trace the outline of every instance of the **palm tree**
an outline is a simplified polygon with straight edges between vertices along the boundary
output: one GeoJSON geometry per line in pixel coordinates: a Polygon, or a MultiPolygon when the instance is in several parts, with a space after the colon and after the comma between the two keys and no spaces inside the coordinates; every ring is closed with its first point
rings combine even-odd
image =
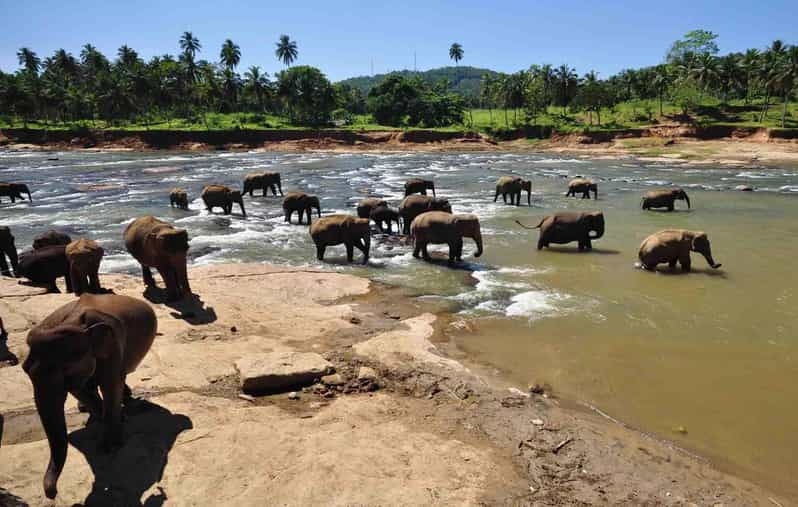
{"type": "Polygon", "coordinates": [[[783,109],[781,123],[783,129],[785,126],[789,96],[798,85],[798,46],[791,46],[784,54],[780,61],[780,64],[775,77],[775,81],[783,95],[783,109]]]}
{"type": "Polygon", "coordinates": [[[713,85],[718,82],[720,74],[718,67],[718,59],[714,56],[708,53],[704,53],[697,57],[694,63],[695,65],[689,75],[701,86],[701,97],[698,98],[700,103],[704,93],[713,85]]]}
{"type": "Polygon", "coordinates": [[[561,105],[563,109],[563,115],[566,115],[566,107],[569,101],[569,95],[577,83],[577,76],[574,70],[564,63],[554,71],[554,76],[559,82],[561,97],[561,105]]]}
{"type": "Polygon", "coordinates": [[[669,83],[668,65],[660,65],[655,68],[655,74],[652,81],[652,84],[656,90],[659,104],[659,114],[661,118],[663,115],[663,97],[669,83]]]}
{"type": "Polygon", "coordinates": [[[740,66],[743,73],[745,92],[745,104],[748,105],[750,98],[750,91],[760,63],[760,52],[756,49],[750,49],[745,52],[740,61],[740,66]]]}
{"type": "Polygon", "coordinates": [[[263,96],[268,86],[268,78],[267,74],[261,74],[260,68],[257,66],[252,66],[244,75],[247,87],[255,94],[260,111],[264,112],[264,103],[263,96]]]}
{"type": "Polygon", "coordinates": [[[284,65],[289,66],[298,58],[298,51],[296,41],[291,41],[288,35],[284,34],[280,36],[279,40],[276,44],[275,54],[279,60],[283,62],[284,65]]]}
{"type": "Polygon", "coordinates": [[[462,45],[456,42],[451,45],[449,51],[449,55],[450,59],[454,60],[457,67],[459,61],[464,57],[464,51],[462,45]]]}
{"type": "Polygon", "coordinates": [[[497,80],[489,74],[485,74],[482,78],[482,85],[480,91],[480,96],[483,106],[483,108],[486,104],[489,110],[490,122],[493,125],[492,110],[494,101],[496,85],[497,85],[497,80]]]}
{"type": "Polygon", "coordinates": [[[194,36],[192,32],[187,31],[182,34],[179,43],[181,48],[186,56],[192,61],[195,57],[197,52],[201,50],[201,45],[199,39],[194,36]]]}
{"type": "Polygon", "coordinates": [[[771,93],[778,80],[778,69],[785,52],[784,43],[780,40],[775,40],[763,55],[762,64],[759,69],[759,75],[760,79],[765,86],[765,100],[762,112],[760,118],[760,123],[764,122],[768,112],[771,93]]]}
{"type": "Polygon", "coordinates": [[[26,72],[32,75],[38,75],[41,65],[41,60],[33,51],[26,47],[22,47],[17,53],[18,63],[25,68],[26,72]]]}
{"type": "Polygon", "coordinates": [[[227,69],[232,70],[240,63],[241,53],[239,46],[234,43],[231,39],[226,39],[222,46],[220,54],[220,59],[227,69]]]}
{"type": "Polygon", "coordinates": [[[127,45],[123,45],[118,49],[117,54],[119,62],[123,68],[128,69],[132,69],[139,60],[138,53],[127,45]]]}

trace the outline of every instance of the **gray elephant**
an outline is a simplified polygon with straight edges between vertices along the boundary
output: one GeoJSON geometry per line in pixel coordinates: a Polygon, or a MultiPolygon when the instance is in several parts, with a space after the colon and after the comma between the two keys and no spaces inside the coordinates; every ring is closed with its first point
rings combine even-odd
{"type": "Polygon", "coordinates": [[[677,262],[681,265],[683,271],[688,273],[691,269],[690,251],[694,251],[703,255],[707,262],[712,268],[717,269],[723,266],[713,260],[711,246],[706,233],[698,231],[692,231],[681,229],[666,229],[653,234],[646,238],[642,243],[639,249],[638,256],[643,269],[654,271],[659,263],[668,263],[670,268],[675,269],[677,262]]]}
{"type": "Polygon", "coordinates": [[[246,217],[246,213],[242,195],[240,191],[230,189],[229,187],[222,185],[207,185],[202,192],[201,197],[208,211],[212,212],[214,207],[218,207],[222,208],[224,214],[228,215],[232,213],[233,204],[236,203],[240,206],[242,216],[246,217]]]}
{"type": "Polygon", "coordinates": [[[127,226],[124,233],[124,239],[127,250],[141,264],[143,280],[147,287],[155,287],[156,284],[151,272],[151,267],[156,268],[161,276],[166,286],[168,301],[178,300],[187,295],[191,295],[191,289],[187,275],[187,253],[189,249],[189,240],[187,231],[182,229],[176,229],[169,224],[151,216],[144,216],[137,219],[127,226]]]}
{"type": "Polygon", "coordinates": [[[386,200],[379,198],[371,197],[362,200],[358,204],[356,210],[359,218],[370,218],[372,210],[378,207],[383,206],[389,206],[386,200]]]}
{"type": "Polygon", "coordinates": [[[348,262],[352,262],[355,246],[363,253],[363,264],[367,264],[370,247],[370,226],[369,219],[358,218],[350,215],[337,214],[323,217],[312,223],[309,230],[312,239],[316,247],[318,260],[323,260],[326,247],[343,244],[346,248],[348,262]]]}
{"type": "Polygon", "coordinates": [[[20,254],[17,274],[28,279],[33,283],[45,285],[49,293],[55,293],[59,292],[55,281],[60,277],[64,277],[67,292],[72,292],[72,286],[69,274],[69,266],[65,252],[66,245],[51,245],[39,249],[26,251],[20,254]]]}
{"type": "Polygon", "coordinates": [[[451,213],[452,209],[448,199],[444,198],[438,198],[421,195],[412,195],[404,198],[399,207],[399,213],[403,222],[403,233],[407,235],[411,233],[411,223],[419,214],[429,211],[441,211],[451,213]]]}
{"type": "Polygon", "coordinates": [[[14,238],[8,226],[0,226],[0,275],[5,276],[18,276],[18,256],[14,238]],[[12,271],[9,271],[9,267],[8,263],[10,261],[12,271]],[[8,258],[8,262],[7,263],[6,258],[8,258]]]}
{"type": "Polygon", "coordinates": [[[510,204],[520,205],[522,191],[527,191],[528,200],[528,205],[531,206],[531,181],[522,179],[523,178],[512,176],[501,176],[496,184],[494,202],[496,202],[499,195],[502,195],[503,201],[506,205],[508,194],[510,197],[510,204]]]}
{"type": "Polygon", "coordinates": [[[656,190],[645,193],[641,200],[641,207],[645,210],[656,208],[667,208],[667,211],[674,211],[676,200],[685,200],[689,210],[691,206],[689,197],[683,189],[678,188],[656,190]]]}
{"type": "Polygon", "coordinates": [[[15,203],[17,199],[24,201],[23,193],[28,195],[28,200],[32,202],[32,198],[31,193],[27,185],[16,183],[10,183],[0,182],[0,197],[6,197],[10,198],[12,203],[15,203]]]}
{"type": "Polygon", "coordinates": [[[37,250],[49,246],[64,245],[68,245],[72,240],[68,234],[55,230],[50,230],[38,236],[34,240],[32,246],[34,250],[37,250]]]}
{"type": "Polygon", "coordinates": [[[79,239],[68,244],[65,248],[65,253],[69,267],[69,274],[75,294],[78,296],[86,292],[98,294],[101,290],[98,272],[104,254],[104,250],[96,241],[85,239],[79,239]]]}
{"type": "Polygon", "coordinates": [[[450,266],[462,259],[463,241],[464,237],[472,238],[477,246],[475,257],[480,257],[483,252],[483,244],[479,220],[475,215],[455,214],[438,211],[430,211],[418,215],[411,223],[411,234],[414,239],[414,249],[413,256],[418,258],[420,252],[425,260],[430,260],[427,248],[427,244],[449,244],[449,257],[448,262],[450,266]]]}
{"type": "Polygon", "coordinates": [[[282,206],[285,214],[285,222],[290,223],[292,214],[298,212],[299,225],[303,223],[303,214],[307,214],[308,224],[310,226],[312,219],[312,211],[315,207],[319,218],[321,217],[320,208],[320,202],[318,197],[314,195],[309,195],[302,192],[290,192],[285,195],[282,206]]]}
{"type": "Polygon", "coordinates": [[[576,196],[577,193],[581,193],[583,199],[590,199],[590,192],[594,192],[594,199],[598,199],[597,190],[597,184],[591,180],[579,177],[577,177],[569,182],[569,189],[565,196],[576,196]]]}
{"type": "Polygon", "coordinates": [[[189,207],[188,193],[183,189],[179,188],[175,188],[170,191],[170,207],[177,207],[180,209],[187,210],[189,207]]]}
{"type": "Polygon", "coordinates": [[[281,196],[284,196],[281,185],[281,176],[279,172],[260,172],[258,173],[250,173],[246,175],[243,184],[243,194],[249,194],[251,198],[255,190],[262,189],[262,196],[266,196],[267,189],[271,189],[273,195],[276,196],[278,189],[281,196]]]}
{"type": "Polygon", "coordinates": [[[418,178],[414,178],[407,181],[404,186],[405,190],[405,196],[408,196],[412,194],[419,193],[423,195],[427,195],[427,189],[431,189],[434,197],[435,195],[435,186],[433,180],[427,180],[418,178]]]}
{"type": "Polygon", "coordinates": [[[588,212],[584,213],[563,212],[545,216],[535,227],[529,227],[516,220],[518,224],[527,229],[540,229],[540,233],[537,248],[540,250],[552,243],[557,244],[566,244],[577,240],[579,252],[592,249],[592,240],[600,239],[603,235],[605,230],[605,220],[602,212],[588,212]]]}
{"type": "Polygon", "coordinates": [[[400,215],[398,210],[391,208],[386,205],[375,208],[371,211],[370,218],[377,226],[380,233],[384,232],[383,223],[386,226],[389,234],[392,232],[392,222],[396,221],[398,234],[401,230],[400,215]]]}

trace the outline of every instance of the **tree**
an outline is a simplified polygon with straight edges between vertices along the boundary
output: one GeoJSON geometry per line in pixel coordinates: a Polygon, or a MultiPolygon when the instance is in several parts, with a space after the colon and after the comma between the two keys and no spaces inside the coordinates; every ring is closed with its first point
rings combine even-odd
{"type": "Polygon", "coordinates": [[[19,64],[24,67],[25,71],[29,74],[37,77],[41,66],[40,58],[33,51],[26,47],[22,47],[17,53],[17,56],[19,64]]]}
{"type": "Polygon", "coordinates": [[[756,49],[748,49],[744,54],[740,61],[740,65],[744,80],[745,100],[746,105],[749,103],[751,91],[754,81],[754,79],[757,74],[760,63],[760,52],[756,49]]]}
{"type": "Polygon", "coordinates": [[[545,112],[548,104],[546,94],[545,84],[541,76],[530,75],[526,88],[524,96],[524,107],[527,121],[532,120],[533,125],[536,124],[536,119],[540,114],[545,112]]]}
{"type": "Polygon", "coordinates": [[[656,67],[654,77],[652,80],[652,84],[656,90],[659,106],[659,113],[660,117],[663,116],[663,98],[667,89],[671,82],[671,79],[668,65],[661,65],[656,67]]]}
{"type": "Polygon", "coordinates": [[[417,105],[421,95],[420,82],[409,79],[397,73],[391,75],[384,81],[369,92],[367,101],[369,110],[379,125],[400,126],[404,124],[406,119],[417,105]]]}
{"type": "Polygon", "coordinates": [[[692,78],[700,85],[701,93],[698,100],[701,101],[704,93],[708,91],[709,88],[717,83],[719,79],[719,71],[717,58],[711,54],[707,53],[703,53],[696,57],[694,61],[695,64],[688,75],[688,77],[692,78]]]}
{"type": "Polygon", "coordinates": [[[554,71],[554,77],[556,82],[555,93],[555,102],[562,107],[563,116],[565,115],[567,106],[575,94],[578,83],[575,71],[567,65],[563,64],[554,71]]]}
{"type": "Polygon", "coordinates": [[[666,55],[666,61],[672,63],[684,60],[684,58],[690,55],[716,55],[719,50],[716,41],[718,35],[710,31],[699,29],[687,33],[683,38],[674,42],[666,55]]]}
{"type": "Polygon", "coordinates": [[[675,82],[672,86],[670,92],[670,100],[680,108],[683,116],[687,117],[689,112],[694,110],[700,103],[700,99],[702,92],[693,81],[687,81],[675,82]]]}
{"type": "Polygon", "coordinates": [[[573,102],[577,106],[585,109],[589,114],[589,124],[592,125],[594,111],[596,114],[599,127],[601,124],[601,108],[610,105],[611,99],[611,95],[605,83],[599,80],[597,75],[593,70],[584,76],[582,83],[578,90],[573,102]]]}
{"type": "Polygon", "coordinates": [[[278,93],[285,103],[288,114],[292,122],[302,125],[320,126],[329,123],[332,111],[336,108],[335,93],[331,83],[320,70],[309,66],[298,66],[279,72],[277,85],[278,93]]]}
{"type": "Polygon", "coordinates": [[[798,85],[798,46],[792,46],[785,50],[783,57],[780,60],[779,66],[774,77],[774,82],[783,95],[783,108],[781,122],[782,129],[786,123],[787,108],[790,95],[798,85]]]}
{"type": "Polygon", "coordinates": [[[226,39],[221,48],[220,55],[220,59],[227,69],[232,70],[240,63],[241,53],[239,46],[234,43],[231,39],[226,39]]]}
{"type": "Polygon", "coordinates": [[[288,67],[298,58],[298,51],[296,41],[291,41],[288,35],[284,34],[280,36],[279,40],[276,44],[275,56],[288,67]]]}
{"type": "Polygon", "coordinates": [[[251,66],[244,76],[247,88],[253,92],[257,100],[259,111],[262,112],[265,110],[264,101],[264,96],[266,93],[269,86],[268,77],[267,73],[261,74],[260,68],[257,66],[251,66]]]}
{"type": "Polygon", "coordinates": [[[464,51],[462,45],[456,42],[451,45],[449,51],[449,55],[450,59],[454,60],[457,67],[460,60],[462,60],[464,55],[464,51]]]}
{"type": "Polygon", "coordinates": [[[778,72],[781,61],[785,53],[785,48],[782,40],[775,40],[764,54],[762,60],[759,70],[759,78],[765,87],[765,99],[760,119],[761,124],[766,118],[769,107],[770,96],[778,82],[778,72]]]}
{"type": "Polygon", "coordinates": [[[196,53],[200,51],[202,46],[201,45],[199,39],[194,36],[192,32],[187,31],[182,34],[179,43],[184,55],[193,61],[196,55],[196,53]]]}

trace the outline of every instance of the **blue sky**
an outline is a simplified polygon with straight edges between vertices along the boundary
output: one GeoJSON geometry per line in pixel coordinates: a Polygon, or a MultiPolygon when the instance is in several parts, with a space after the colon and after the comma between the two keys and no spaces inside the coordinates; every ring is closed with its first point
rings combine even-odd
{"type": "Polygon", "coordinates": [[[282,69],[274,56],[274,43],[283,32],[299,43],[299,63],[320,67],[333,81],[370,73],[372,60],[375,73],[412,67],[415,51],[419,70],[449,65],[448,48],[453,41],[461,42],[466,52],[462,64],[513,72],[534,63],[571,64],[581,74],[594,69],[604,78],[622,69],[660,63],[670,43],[691,29],[702,28],[718,32],[721,53],[766,46],[775,38],[798,44],[798,0],[768,0],[754,3],[749,0],[644,2],[596,1],[415,1],[392,2],[340,0],[289,2],[174,1],[62,0],[0,1],[0,69],[7,72],[17,68],[16,52],[20,46],[30,46],[43,58],[61,46],[77,56],[83,43],[90,42],[111,57],[122,44],[129,44],[145,58],[165,53],[178,54],[178,39],[183,30],[193,31],[204,47],[199,57],[217,61],[222,40],[229,37],[242,47],[241,72],[254,63],[271,74],[282,69]]]}

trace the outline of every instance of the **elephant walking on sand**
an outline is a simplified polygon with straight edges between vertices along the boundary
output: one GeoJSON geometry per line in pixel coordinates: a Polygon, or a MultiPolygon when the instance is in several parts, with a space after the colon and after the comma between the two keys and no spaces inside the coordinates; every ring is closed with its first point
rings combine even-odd
{"type": "Polygon", "coordinates": [[[343,244],[346,248],[348,262],[353,262],[354,248],[358,248],[363,254],[363,264],[367,263],[369,257],[370,243],[370,224],[369,219],[360,218],[349,215],[337,214],[320,218],[311,224],[309,231],[317,250],[317,260],[323,260],[326,247],[343,244]]]}
{"type": "Polygon", "coordinates": [[[124,233],[125,244],[128,251],[140,264],[142,268],[143,281],[148,288],[156,286],[150,267],[156,268],[161,276],[166,286],[167,296],[168,301],[174,301],[192,293],[187,276],[187,252],[189,248],[189,238],[186,230],[176,229],[169,224],[151,216],[145,216],[137,219],[127,226],[124,233]]]}
{"type": "Polygon", "coordinates": [[[427,248],[428,244],[447,244],[449,248],[449,255],[448,264],[452,265],[462,259],[463,241],[464,237],[472,238],[477,246],[475,257],[480,257],[483,252],[483,244],[479,220],[475,215],[455,214],[438,211],[430,211],[418,215],[411,223],[411,234],[414,239],[414,249],[413,256],[418,258],[420,252],[425,260],[431,260],[427,248]]]}
{"type": "Polygon", "coordinates": [[[246,175],[243,184],[243,194],[249,194],[251,198],[255,190],[262,189],[262,196],[266,197],[267,189],[271,189],[273,196],[276,196],[278,189],[281,196],[284,196],[281,185],[281,176],[279,172],[262,172],[258,173],[250,173],[246,175]]]}
{"type": "Polygon", "coordinates": [[[308,224],[310,226],[312,219],[312,210],[316,208],[318,217],[321,218],[320,206],[320,202],[318,197],[314,195],[309,195],[302,192],[289,192],[284,198],[282,206],[284,211],[285,217],[284,221],[290,223],[292,214],[297,211],[299,224],[303,224],[303,214],[307,214],[308,224]]]}
{"type": "Polygon", "coordinates": [[[540,229],[540,234],[537,246],[538,251],[552,243],[557,244],[566,244],[577,240],[579,251],[592,249],[592,240],[600,239],[603,235],[605,230],[605,220],[602,212],[591,212],[583,213],[564,212],[546,216],[534,227],[529,227],[516,220],[519,225],[527,229],[540,229]]]}
{"type": "Polygon", "coordinates": [[[405,190],[405,196],[408,196],[412,194],[419,193],[423,195],[427,195],[427,189],[433,190],[432,191],[433,196],[435,196],[435,186],[433,180],[429,180],[414,178],[407,181],[404,186],[405,190]]]}
{"type": "Polygon", "coordinates": [[[27,194],[28,200],[32,202],[31,192],[26,184],[0,182],[0,197],[6,197],[10,198],[11,202],[15,203],[17,199],[24,201],[24,198],[22,194],[27,194]]]}
{"type": "Polygon", "coordinates": [[[412,195],[403,199],[399,207],[399,213],[403,222],[403,233],[406,235],[411,233],[411,223],[419,214],[429,211],[440,211],[448,213],[452,212],[451,206],[448,200],[444,198],[438,198],[421,195],[412,195]]]}
{"type": "Polygon", "coordinates": [[[5,276],[18,276],[18,256],[14,238],[8,226],[0,226],[0,275],[5,276]],[[9,271],[9,267],[8,262],[11,264],[11,269],[14,271],[9,271]],[[7,263],[6,258],[9,258],[7,263]]]}
{"type": "Polygon", "coordinates": [[[675,200],[682,200],[686,201],[689,210],[691,206],[690,199],[684,190],[680,188],[673,188],[671,189],[665,189],[650,191],[644,194],[641,200],[641,206],[644,210],[656,208],[667,208],[667,211],[675,211],[675,200]]]}
{"type": "Polygon", "coordinates": [[[716,263],[712,257],[711,246],[706,233],[681,229],[666,229],[653,234],[648,237],[642,242],[638,254],[639,259],[643,268],[651,271],[655,270],[657,265],[661,263],[668,263],[670,268],[675,269],[677,262],[681,265],[683,271],[688,273],[691,269],[690,251],[694,251],[703,255],[707,262],[712,268],[717,269],[721,267],[721,263],[716,263]]]}
{"type": "Polygon", "coordinates": [[[131,396],[126,383],[126,375],[134,371],[148,352],[156,335],[157,321],[155,313],[147,303],[127,296],[109,294],[105,295],[84,294],[80,298],[57,309],[29,332],[27,339],[29,354],[21,367],[31,380],[36,408],[50,447],[50,458],[43,480],[44,493],[50,500],[57,496],[57,483],[66,461],[68,448],[67,427],[64,408],[67,393],[72,394],[86,410],[102,422],[102,433],[99,448],[109,451],[122,444],[122,406],[131,396]]]}
{"type": "Polygon", "coordinates": [[[572,180],[569,184],[569,189],[565,196],[576,196],[577,193],[581,193],[583,199],[590,199],[590,192],[594,192],[594,199],[598,199],[597,192],[597,184],[591,180],[579,177],[572,180]]]}
{"type": "Polygon", "coordinates": [[[65,252],[69,266],[69,274],[75,294],[79,296],[85,292],[88,292],[96,294],[100,293],[101,289],[98,272],[104,254],[104,250],[96,241],[85,239],[79,239],[68,244],[65,248],[65,252]]]}
{"type": "Polygon", "coordinates": [[[501,176],[497,182],[495,191],[494,202],[496,202],[499,195],[502,195],[503,201],[506,205],[508,194],[510,197],[510,204],[520,206],[522,191],[527,191],[528,200],[528,205],[531,206],[531,181],[521,179],[523,178],[512,176],[501,176]]]}
{"type": "Polygon", "coordinates": [[[242,216],[246,217],[246,213],[242,195],[240,191],[230,189],[229,187],[222,185],[207,185],[202,192],[201,197],[206,206],[208,212],[212,213],[214,207],[218,207],[222,208],[224,214],[229,216],[232,212],[233,204],[237,203],[241,210],[242,216]]]}
{"type": "Polygon", "coordinates": [[[183,189],[179,188],[173,188],[170,193],[170,207],[178,207],[179,209],[186,210],[189,208],[189,204],[187,192],[183,189]]]}

